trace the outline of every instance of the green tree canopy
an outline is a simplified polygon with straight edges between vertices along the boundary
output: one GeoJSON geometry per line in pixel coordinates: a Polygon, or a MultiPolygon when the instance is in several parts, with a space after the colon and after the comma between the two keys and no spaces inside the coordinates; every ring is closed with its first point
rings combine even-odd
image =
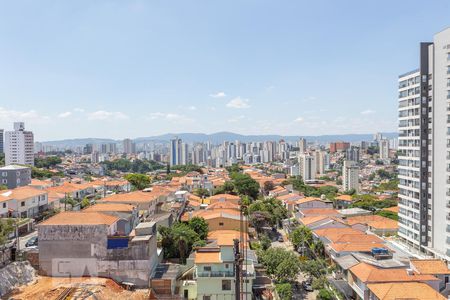
{"type": "Polygon", "coordinates": [[[206,240],[208,236],[208,231],[209,231],[208,227],[208,223],[206,222],[204,218],[200,217],[194,217],[188,222],[188,226],[197,233],[202,240],[206,240]]]}
{"type": "Polygon", "coordinates": [[[258,196],[260,187],[258,183],[248,175],[247,174],[237,173],[232,173],[231,176],[232,181],[234,185],[235,189],[239,195],[245,195],[250,197],[255,200],[258,196]]]}
{"type": "Polygon", "coordinates": [[[149,176],[142,174],[134,173],[136,174],[128,174],[124,176],[125,179],[130,182],[133,187],[138,190],[142,190],[148,187],[149,187],[151,181],[149,176]]]}
{"type": "Polygon", "coordinates": [[[261,262],[267,269],[267,273],[272,276],[280,283],[288,282],[292,282],[296,280],[296,277],[300,270],[300,262],[297,256],[293,251],[287,250],[284,248],[277,247],[273,248],[270,248],[265,251],[260,251],[259,256],[261,262]]]}

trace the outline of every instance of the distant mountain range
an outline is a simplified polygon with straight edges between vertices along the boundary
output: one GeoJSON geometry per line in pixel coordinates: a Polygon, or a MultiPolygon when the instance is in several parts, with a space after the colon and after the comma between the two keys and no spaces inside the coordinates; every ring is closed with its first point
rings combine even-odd
{"type": "MultiPolygon", "coordinates": [[[[373,140],[373,134],[353,134],[331,135],[307,136],[293,136],[271,135],[244,135],[228,132],[220,132],[211,134],[193,133],[171,133],[149,137],[140,137],[133,140],[137,143],[158,142],[167,142],[175,137],[177,137],[188,143],[197,142],[209,142],[216,144],[225,141],[233,141],[238,140],[242,142],[278,141],[282,139],[286,141],[295,141],[302,137],[311,142],[327,143],[335,141],[345,141],[350,142],[369,141],[373,140]]],[[[81,138],[77,139],[71,139],[43,142],[44,145],[50,145],[60,147],[70,147],[83,146],[87,144],[97,144],[121,142],[121,140],[108,139],[104,138],[81,138]]],[[[384,137],[389,139],[398,137],[397,132],[388,132],[383,134],[384,137]]]]}

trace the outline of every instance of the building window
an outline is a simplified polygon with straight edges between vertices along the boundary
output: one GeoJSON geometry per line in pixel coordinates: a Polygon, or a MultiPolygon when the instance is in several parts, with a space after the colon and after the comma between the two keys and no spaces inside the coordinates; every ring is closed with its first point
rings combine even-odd
{"type": "Polygon", "coordinates": [[[219,226],[224,226],[224,224],[225,223],[221,222],[220,221],[219,226]]]}
{"type": "Polygon", "coordinates": [[[222,290],[226,291],[230,291],[231,289],[231,280],[222,280],[222,290]]]}
{"type": "Polygon", "coordinates": [[[204,271],[211,271],[211,266],[204,266],[203,270],[204,268],[204,271]]]}
{"type": "Polygon", "coordinates": [[[208,296],[204,295],[203,298],[203,300],[211,300],[211,296],[208,296]]]}
{"type": "Polygon", "coordinates": [[[6,208],[6,202],[3,203],[3,208],[6,208]]]}
{"type": "Polygon", "coordinates": [[[22,201],[21,204],[22,207],[26,206],[25,205],[25,201],[22,201]]]}

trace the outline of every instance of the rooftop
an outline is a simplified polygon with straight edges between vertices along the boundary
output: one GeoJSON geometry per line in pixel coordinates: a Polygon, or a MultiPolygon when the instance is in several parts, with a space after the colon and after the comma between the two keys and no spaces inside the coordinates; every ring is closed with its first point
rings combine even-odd
{"type": "Polygon", "coordinates": [[[63,212],[59,213],[48,219],[39,224],[38,226],[55,226],[72,225],[87,225],[85,226],[94,225],[111,225],[118,221],[118,217],[100,213],[98,212],[81,212],[63,212]]]}
{"type": "Polygon", "coordinates": [[[420,282],[398,282],[394,283],[386,283],[368,284],[369,289],[378,299],[383,300],[411,299],[432,300],[445,300],[446,298],[440,294],[430,286],[428,284],[420,282]]]}
{"type": "Polygon", "coordinates": [[[427,274],[431,275],[446,274],[450,274],[450,271],[447,266],[443,261],[436,259],[425,259],[421,260],[417,259],[412,259],[410,262],[411,264],[414,268],[419,274],[427,274]]]}
{"type": "Polygon", "coordinates": [[[30,167],[18,165],[10,165],[6,166],[0,167],[0,171],[15,170],[19,170],[30,169],[30,167]]]}

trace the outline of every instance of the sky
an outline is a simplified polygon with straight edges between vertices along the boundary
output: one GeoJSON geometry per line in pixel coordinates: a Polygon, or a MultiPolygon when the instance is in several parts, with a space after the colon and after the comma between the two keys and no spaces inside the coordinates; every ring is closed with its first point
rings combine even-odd
{"type": "Polygon", "coordinates": [[[13,121],[24,121],[38,141],[90,137],[123,139],[183,132],[212,133],[222,131],[251,134],[309,135],[388,132],[397,131],[397,85],[398,75],[416,68],[418,63],[419,42],[432,40],[434,34],[450,26],[450,0],[421,1],[415,0],[382,0],[372,1],[350,0],[281,1],[255,0],[193,0],[189,1],[117,0],[38,1],[0,0],[0,128],[11,130],[13,121]]]}

